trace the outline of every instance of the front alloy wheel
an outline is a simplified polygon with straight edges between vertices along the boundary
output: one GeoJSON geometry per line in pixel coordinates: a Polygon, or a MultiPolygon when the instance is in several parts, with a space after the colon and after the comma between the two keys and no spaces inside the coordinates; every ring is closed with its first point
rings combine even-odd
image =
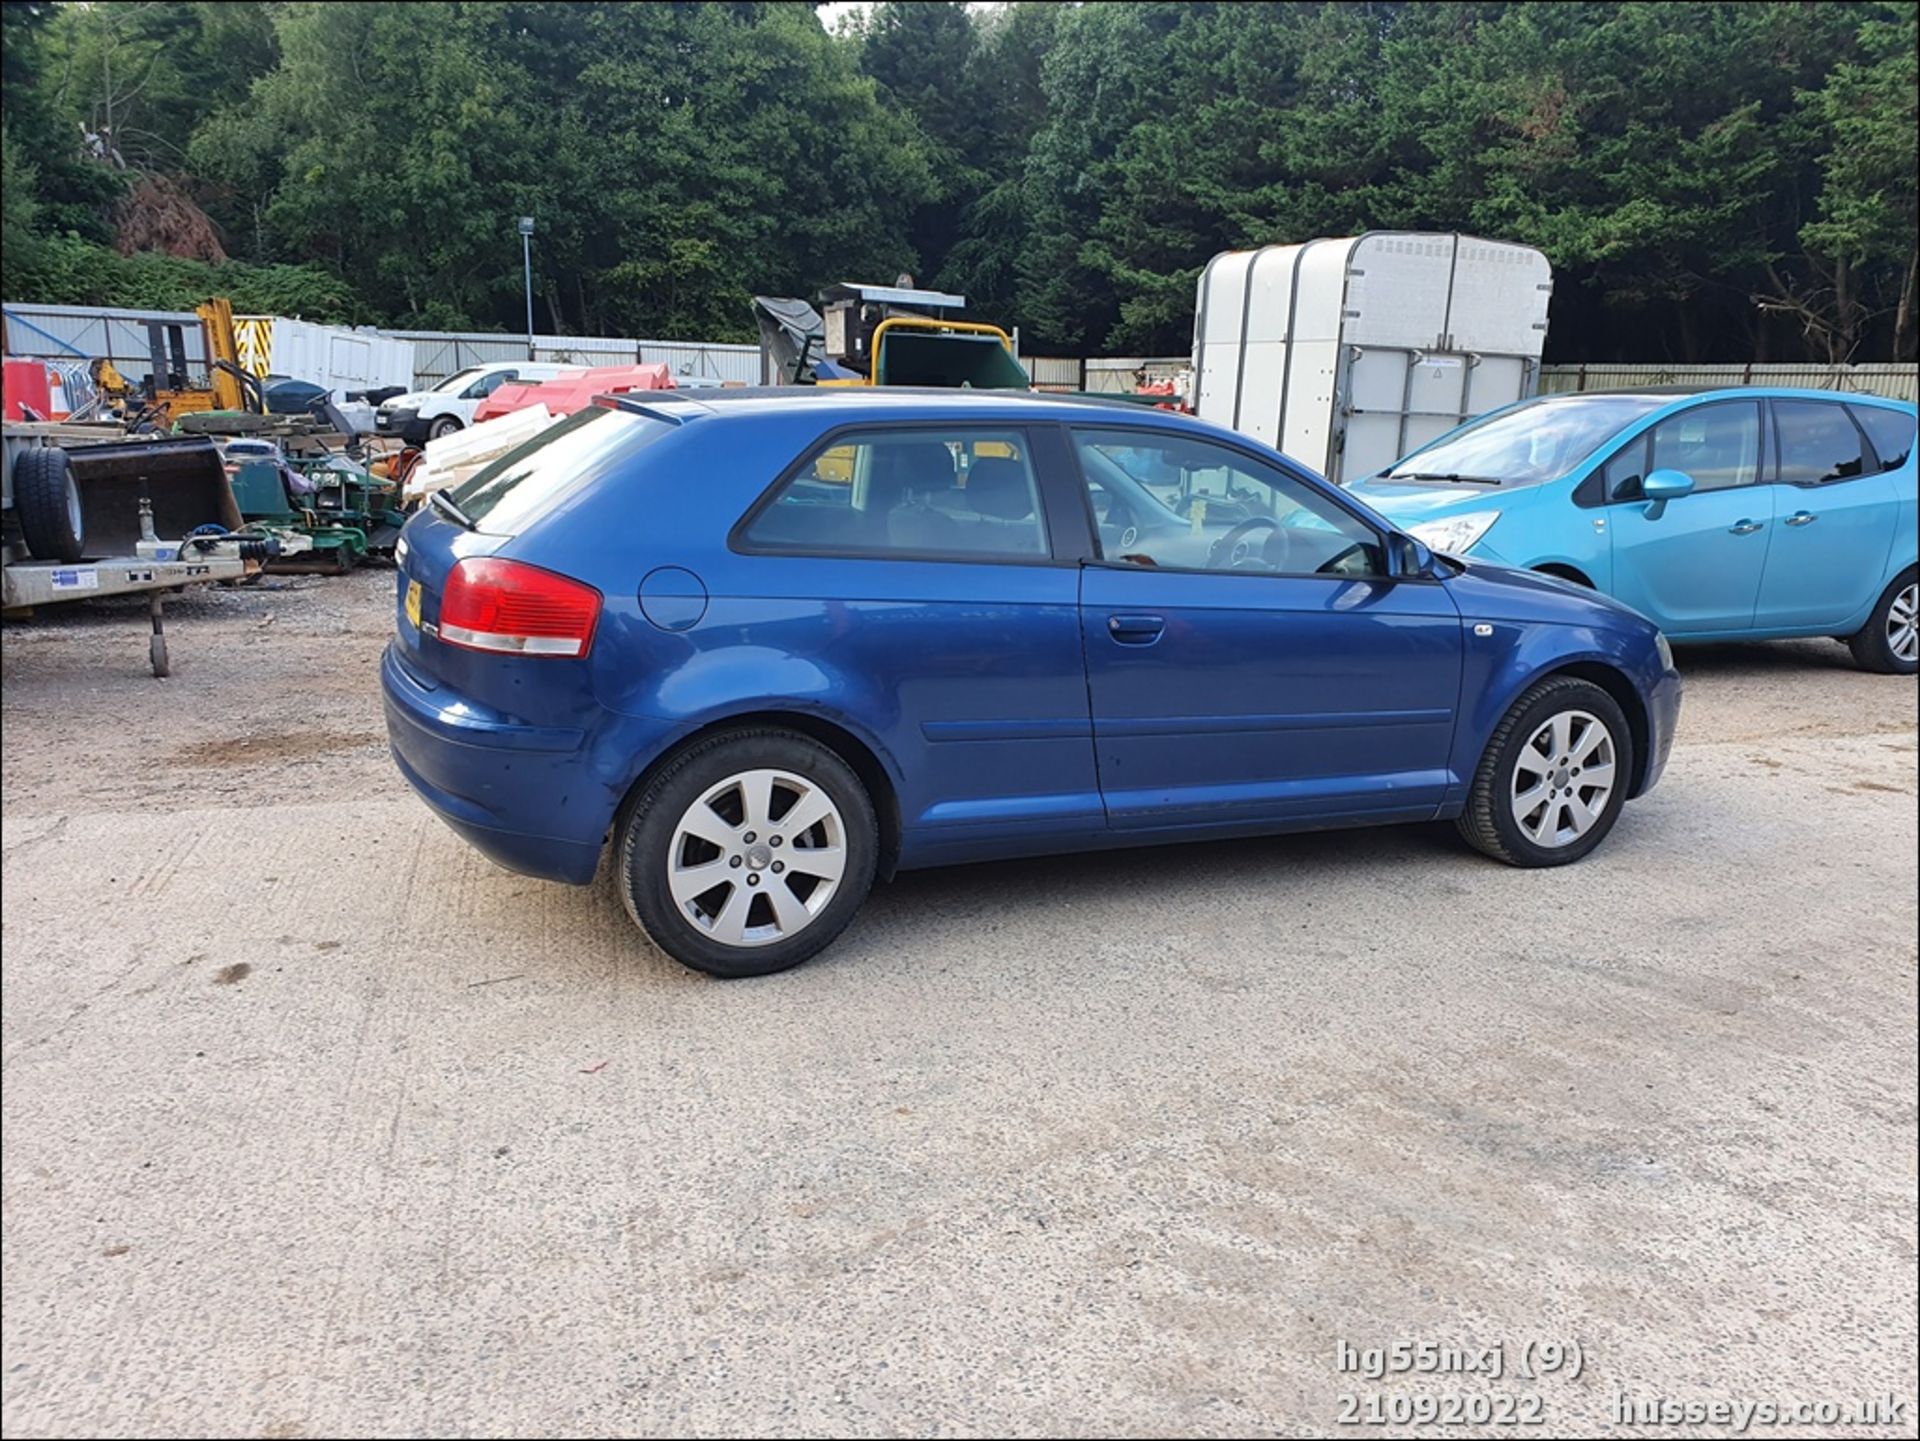
{"type": "Polygon", "coordinates": [[[1550,849],[1574,843],[1599,823],[1615,786],[1616,760],[1612,734],[1598,717],[1581,710],[1566,710],[1543,722],[1518,752],[1510,784],[1512,813],[1522,832],[1536,845],[1550,849]]]}
{"type": "Polygon", "coordinates": [[[1556,867],[1582,858],[1606,837],[1623,807],[1633,771],[1633,737],[1625,713],[1612,695],[1595,683],[1564,674],[1541,681],[1522,694],[1495,728],[1478,765],[1457,828],[1470,845],[1495,858],[1520,867],[1556,867]]]}

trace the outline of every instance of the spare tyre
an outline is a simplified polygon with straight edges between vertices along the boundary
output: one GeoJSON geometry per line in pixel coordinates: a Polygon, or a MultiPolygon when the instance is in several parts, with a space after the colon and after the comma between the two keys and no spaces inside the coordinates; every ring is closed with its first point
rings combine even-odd
{"type": "Polygon", "coordinates": [[[65,450],[55,447],[42,447],[18,452],[13,461],[14,506],[28,550],[36,560],[72,563],[82,559],[84,552],[84,529],[79,495],[65,450]]]}

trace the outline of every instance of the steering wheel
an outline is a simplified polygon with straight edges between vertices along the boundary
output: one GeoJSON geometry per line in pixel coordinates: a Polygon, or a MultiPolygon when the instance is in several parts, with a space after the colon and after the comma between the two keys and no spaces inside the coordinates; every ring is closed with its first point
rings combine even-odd
{"type": "Polygon", "coordinates": [[[1254,531],[1263,528],[1272,531],[1279,531],[1279,522],[1268,516],[1255,516],[1236,525],[1211,546],[1207,564],[1208,569],[1226,569],[1237,568],[1255,557],[1253,548],[1248,542],[1254,531]]]}

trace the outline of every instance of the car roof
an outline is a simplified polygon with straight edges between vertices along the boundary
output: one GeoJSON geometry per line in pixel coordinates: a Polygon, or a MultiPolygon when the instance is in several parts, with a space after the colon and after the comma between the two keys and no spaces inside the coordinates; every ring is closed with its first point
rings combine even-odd
{"type": "Polygon", "coordinates": [[[1549,393],[1536,396],[1534,400],[1545,403],[1563,403],[1584,399],[1640,399],[1669,403],[1688,397],[1707,396],[1718,398],[1774,398],[1853,402],[1900,406],[1913,403],[1873,394],[1819,388],[1758,385],[1721,386],[1670,384],[1549,393]]]}
{"type": "Polygon", "coordinates": [[[602,403],[678,421],[729,414],[801,414],[901,420],[959,417],[993,418],[1013,422],[1047,419],[1085,421],[1091,413],[1214,429],[1208,424],[1156,406],[1138,404],[1118,396],[1109,401],[1096,396],[1013,390],[980,390],[933,387],[804,385],[794,386],[702,388],[694,391],[638,392],[597,398],[602,403]]]}

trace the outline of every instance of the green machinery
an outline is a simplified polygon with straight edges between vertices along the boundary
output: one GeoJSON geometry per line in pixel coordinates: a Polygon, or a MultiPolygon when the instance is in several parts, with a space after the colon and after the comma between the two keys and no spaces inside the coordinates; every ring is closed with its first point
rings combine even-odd
{"type": "Polygon", "coordinates": [[[391,552],[405,519],[398,484],[375,477],[346,456],[327,455],[310,458],[250,458],[241,460],[231,475],[232,491],[242,517],[248,524],[294,529],[312,538],[312,551],[269,565],[269,570],[347,572],[371,554],[391,552]]]}

